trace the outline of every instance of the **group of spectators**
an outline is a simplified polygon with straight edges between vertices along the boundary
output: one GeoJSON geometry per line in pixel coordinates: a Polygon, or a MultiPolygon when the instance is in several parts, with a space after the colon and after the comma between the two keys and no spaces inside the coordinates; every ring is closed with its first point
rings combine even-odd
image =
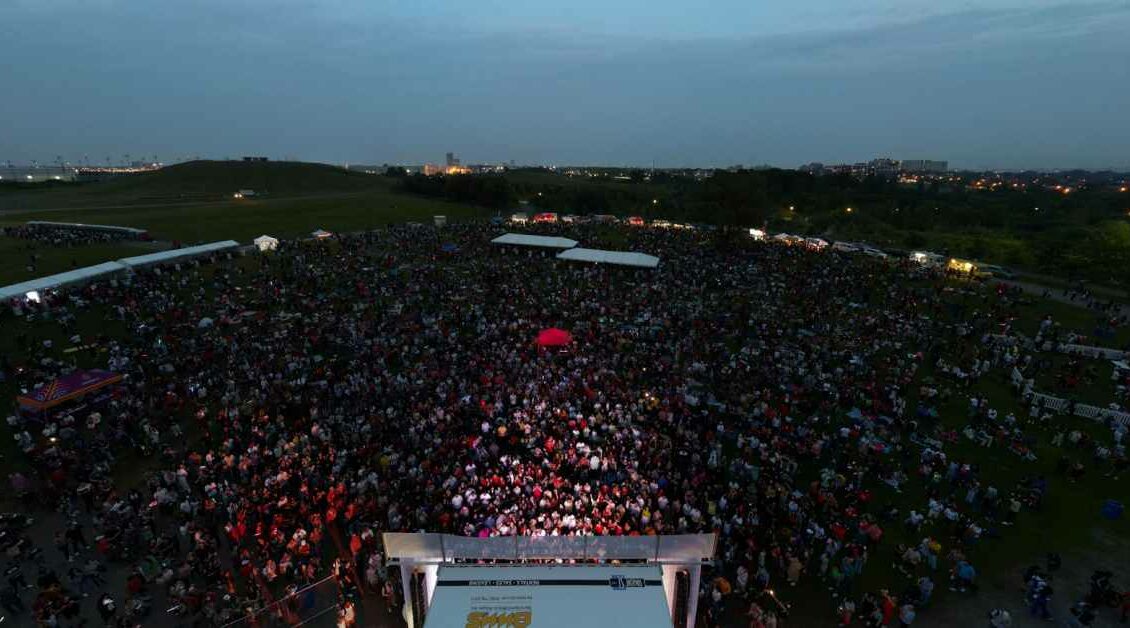
{"type": "Polygon", "coordinates": [[[3,227],[0,231],[0,235],[8,237],[31,241],[53,247],[72,247],[96,244],[104,244],[117,242],[125,240],[139,240],[144,239],[144,232],[110,229],[101,229],[81,226],[24,224],[24,225],[3,227]]]}
{"type": "MultiPolygon", "coordinates": [[[[999,487],[975,463],[947,453],[947,444],[965,437],[940,429],[939,409],[983,377],[1003,380],[1024,359],[1017,346],[988,339],[1001,325],[1003,310],[980,292],[956,296],[934,271],[913,264],[741,239],[728,232],[629,228],[617,233],[621,246],[661,256],[655,271],[568,264],[538,251],[492,247],[490,225],[443,227],[399,226],[322,242],[286,242],[272,255],[200,261],[88,286],[27,306],[88,346],[98,364],[126,376],[106,400],[37,415],[14,415],[8,422],[35,471],[12,475],[13,492],[55,509],[61,534],[51,551],[13,527],[4,608],[19,614],[26,604],[44,626],[77,621],[90,594],[105,624],[135,625],[155,596],[187,626],[298,620],[332,582],[341,626],[380,597],[395,608],[402,589],[381,555],[380,532],[425,530],[471,536],[636,535],[718,532],[719,558],[705,573],[699,608],[707,626],[774,626],[792,612],[784,587],[817,585],[833,598],[841,624],[911,625],[940,585],[968,595],[978,587],[970,550],[1043,503],[1049,485],[1042,476],[999,487]],[[879,591],[864,590],[859,578],[878,556],[892,559],[903,580],[879,591]],[[538,348],[533,339],[548,326],[568,329],[575,341],[566,348],[538,348]],[[130,483],[114,476],[140,456],[156,467],[130,483]],[[127,333],[84,332],[80,321],[93,315],[127,333]],[[898,497],[910,483],[925,496],[917,508],[898,507],[898,497]],[[886,531],[902,526],[914,542],[893,545],[886,531]],[[64,574],[49,559],[57,554],[69,561],[64,574]],[[35,568],[35,586],[21,575],[35,568]]],[[[989,399],[973,397],[965,436],[1030,456],[1035,422],[999,412],[989,399]]],[[[14,333],[20,364],[3,362],[15,383],[28,389],[74,368],[71,359],[51,359],[39,336],[14,333]]],[[[567,233],[585,242],[607,235],[608,227],[576,226],[567,233]]],[[[1125,447],[1111,440],[1109,460],[1125,460],[1125,447]]]]}

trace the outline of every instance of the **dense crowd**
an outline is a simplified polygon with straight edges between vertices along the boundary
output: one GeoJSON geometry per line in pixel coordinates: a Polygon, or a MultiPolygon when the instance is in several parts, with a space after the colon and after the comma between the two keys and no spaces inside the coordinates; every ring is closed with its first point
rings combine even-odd
{"type": "MultiPolygon", "coordinates": [[[[967,392],[982,377],[1006,382],[1012,367],[1036,368],[1018,344],[994,338],[1006,316],[981,290],[957,293],[932,271],[907,263],[747,241],[710,231],[626,230],[620,246],[653,253],[664,260],[656,271],[573,265],[535,251],[493,248],[491,226],[398,227],[321,242],[285,243],[276,254],[139,273],[128,282],[102,283],[47,297],[30,312],[96,348],[100,364],[126,377],[106,400],[39,416],[12,416],[8,424],[36,471],[12,476],[13,491],[57,508],[62,522],[55,546],[71,562],[61,574],[13,521],[4,608],[33,614],[44,625],[69,625],[91,593],[105,622],[132,626],[155,591],[188,623],[207,625],[297,616],[304,603],[297,594],[332,579],[346,625],[367,593],[397,604],[400,588],[382,562],[380,532],[429,530],[469,536],[636,535],[717,531],[720,559],[706,573],[699,609],[707,625],[775,626],[791,611],[773,587],[817,584],[834,597],[842,624],[911,625],[939,585],[967,595],[977,589],[977,569],[966,553],[984,539],[1002,535],[1021,512],[1042,508],[1049,482],[1037,475],[997,487],[976,463],[949,452],[949,444],[966,438],[1025,458],[1033,455],[1033,434],[1049,421],[1038,407],[1026,418],[998,412],[1001,401],[967,392]],[[882,546],[904,581],[867,592],[857,583],[882,546]],[[939,408],[969,394],[967,426],[961,433],[940,429],[939,408]],[[132,485],[116,483],[112,472],[140,454],[159,466],[132,485]],[[82,338],[81,317],[93,311],[128,333],[82,338]],[[575,341],[565,349],[537,347],[533,339],[548,326],[568,329],[575,341]],[[923,500],[910,510],[892,502],[910,484],[923,500]],[[126,587],[103,580],[107,563],[125,569],[126,587]],[[884,537],[897,526],[915,540],[892,549],[884,537]],[[39,591],[25,612],[26,588],[39,591]],[[22,573],[36,566],[34,586],[22,573]]],[[[40,337],[19,331],[19,367],[6,358],[0,367],[27,389],[74,366],[48,357],[40,337]]],[[[1125,469],[1124,428],[1113,427],[1072,447],[1105,448],[1105,457],[1086,456],[1088,469],[1125,469]]],[[[596,227],[574,227],[578,240],[600,238],[596,227]]]]}
{"type": "Polygon", "coordinates": [[[138,240],[145,239],[143,233],[121,230],[97,229],[82,226],[46,225],[25,224],[25,225],[3,227],[0,232],[3,236],[31,241],[53,247],[73,247],[86,245],[111,243],[127,240],[138,240]]]}

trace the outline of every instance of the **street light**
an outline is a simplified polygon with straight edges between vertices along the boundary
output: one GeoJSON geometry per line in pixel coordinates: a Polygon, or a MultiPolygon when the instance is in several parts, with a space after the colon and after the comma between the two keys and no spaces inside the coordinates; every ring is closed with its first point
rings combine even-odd
{"type": "Polygon", "coordinates": [[[658,203],[658,199],[653,199],[652,203],[654,204],[652,205],[657,205],[658,203]]]}
{"type": "Polygon", "coordinates": [[[846,213],[850,213],[849,214],[853,212],[853,208],[851,207],[847,207],[846,209],[846,213]]]}

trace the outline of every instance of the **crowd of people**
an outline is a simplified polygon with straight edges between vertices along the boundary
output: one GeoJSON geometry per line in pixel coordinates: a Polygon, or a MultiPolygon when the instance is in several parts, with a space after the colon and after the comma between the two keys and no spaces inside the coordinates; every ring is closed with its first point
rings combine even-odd
{"type": "MultiPolygon", "coordinates": [[[[372,597],[397,607],[401,588],[381,555],[380,532],[425,530],[469,536],[637,535],[718,532],[719,558],[706,572],[699,608],[706,626],[777,626],[793,612],[781,586],[826,588],[842,625],[912,625],[939,585],[972,596],[979,586],[974,549],[1046,502],[1049,482],[1037,474],[1004,486],[949,446],[965,438],[1030,459],[1043,421],[998,411],[1004,401],[969,392],[982,377],[1006,381],[1011,368],[1033,363],[1018,344],[996,339],[1007,313],[981,290],[957,296],[936,271],[905,262],[751,241],[703,230],[623,229],[621,246],[661,256],[655,271],[569,264],[537,251],[491,246],[497,228],[480,224],[445,227],[397,226],[322,242],[287,242],[271,255],[201,261],[49,296],[23,313],[57,322],[64,337],[76,336],[100,365],[126,377],[101,403],[11,416],[8,422],[33,470],[11,476],[14,493],[55,509],[61,532],[47,551],[15,522],[10,526],[5,610],[32,614],[43,625],[74,625],[89,594],[105,624],[134,625],[156,595],[186,626],[295,619],[315,603],[307,598],[333,584],[340,625],[347,625],[372,597]],[[869,564],[890,559],[898,575],[884,590],[870,590],[859,583],[869,564]],[[964,431],[942,428],[940,409],[971,394],[964,431]],[[575,340],[566,348],[539,348],[533,339],[548,326],[568,329],[575,340]],[[84,331],[83,318],[97,315],[128,331],[124,334],[84,331]],[[141,457],[156,467],[131,483],[115,476],[141,457]],[[924,497],[914,508],[900,507],[898,497],[911,486],[924,497]],[[126,583],[109,582],[105,571],[116,564],[126,583]],[[64,556],[66,571],[54,567],[48,555],[64,556]]],[[[35,333],[13,333],[17,356],[0,364],[17,385],[28,389],[74,368],[74,357],[56,357],[35,333]]],[[[1095,441],[1109,453],[1089,468],[1125,467],[1124,433],[1114,427],[1095,441]]],[[[568,233],[585,242],[602,237],[608,227],[574,226],[568,233]]]]}
{"type": "Polygon", "coordinates": [[[0,227],[0,235],[34,242],[53,247],[71,247],[119,242],[125,240],[143,240],[147,237],[144,231],[112,229],[102,229],[81,225],[70,226],[63,224],[53,224],[47,225],[30,224],[0,227]]]}

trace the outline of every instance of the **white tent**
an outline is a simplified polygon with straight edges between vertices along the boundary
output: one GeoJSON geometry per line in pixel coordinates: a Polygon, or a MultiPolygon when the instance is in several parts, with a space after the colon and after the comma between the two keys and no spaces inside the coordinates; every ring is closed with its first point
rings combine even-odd
{"type": "Polygon", "coordinates": [[[578,242],[567,238],[532,235],[527,234],[507,233],[492,240],[492,244],[498,244],[524,246],[560,249],[569,249],[577,246],[578,242]]]}
{"type": "Polygon", "coordinates": [[[562,252],[557,255],[557,259],[627,266],[645,268],[656,268],[660,261],[658,257],[642,253],[581,248],[573,248],[562,252]]]}
{"type": "Polygon", "coordinates": [[[331,237],[333,234],[329,232],[322,229],[318,229],[311,233],[313,238],[318,239],[323,239],[331,237]]]}
{"type": "Polygon", "coordinates": [[[217,252],[234,249],[239,246],[238,242],[231,240],[225,240],[206,244],[139,256],[119,259],[118,262],[131,269],[204,255],[217,252]]]}
{"type": "Polygon", "coordinates": [[[70,271],[6,286],[0,288],[0,300],[5,300],[16,297],[24,297],[30,292],[38,292],[93,280],[100,277],[125,270],[123,264],[116,262],[106,262],[97,265],[75,269],[70,271]]]}
{"type": "Polygon", "coordinates": [[[268,235],[261,235],[253,240],[254,245],[262,252],[276,250],[279,243],[278,239],[268,235]]]}

